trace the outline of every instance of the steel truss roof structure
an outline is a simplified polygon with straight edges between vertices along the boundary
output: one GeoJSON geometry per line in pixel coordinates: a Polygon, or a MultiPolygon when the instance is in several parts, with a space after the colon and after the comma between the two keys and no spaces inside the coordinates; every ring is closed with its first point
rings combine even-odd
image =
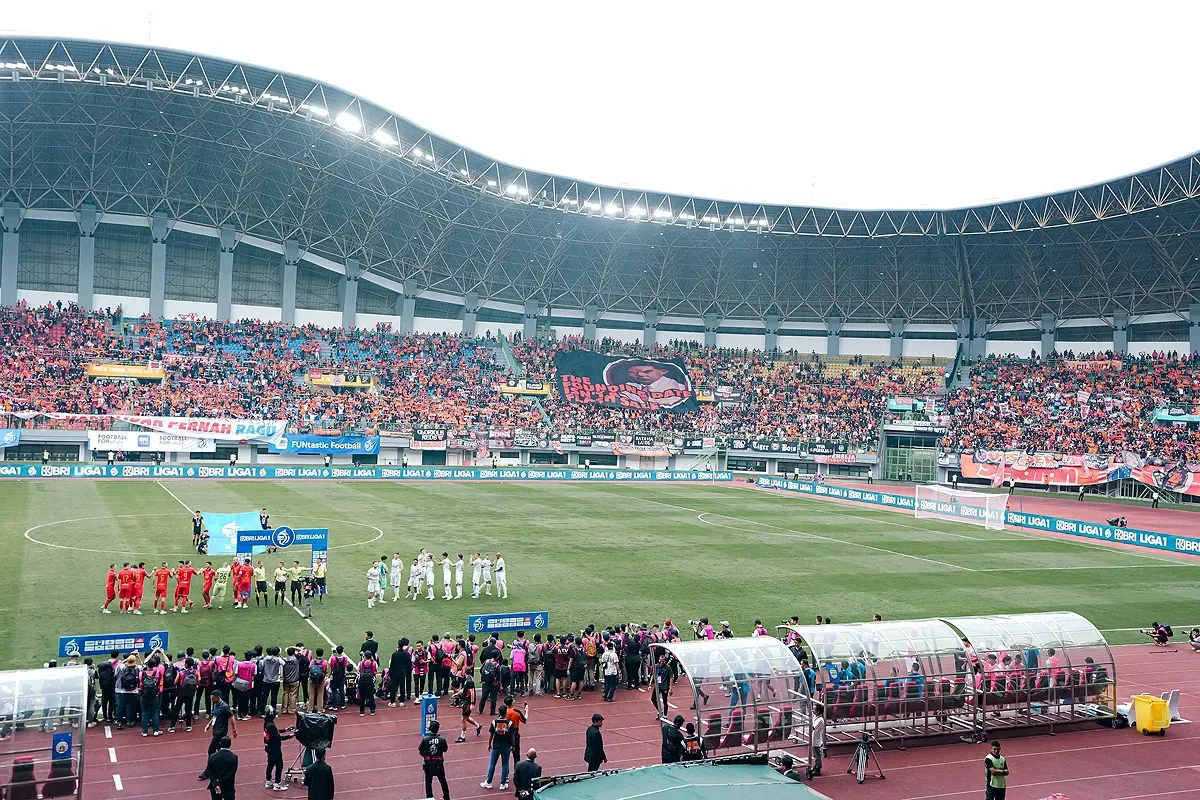
{"type": "Polygon", "coordinates": [[[730,203],[604,187],[512,167],[447,141],[378,106],[320,82],[232,61],[140,46],[25,38],[0,43],[0,196],[26,208],[75,211],[90,203],[102,214],[153,215],[210,227],[226,226],[271,241],[294,240],[302,252],[340,263],[355,258],[372,275],[399,283],[410,296],[425,291],[552,308],[660,314],[688,318],[818,320],[833,316],[849,321],[949,323],[965,317],[1023,322],[1049,312],[1064,320],[1113,314],[1183,313],[1200,298],[1200,155],[1140,174],[1046,197],[982,207],[936,211],[859,211],[730,203]]]}

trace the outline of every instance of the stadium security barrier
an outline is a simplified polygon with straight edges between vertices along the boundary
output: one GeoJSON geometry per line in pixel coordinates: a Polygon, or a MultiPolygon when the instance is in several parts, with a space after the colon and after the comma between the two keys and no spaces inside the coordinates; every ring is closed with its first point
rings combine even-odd
{"type": "Polygon", "coordinates": [[[351,467],[154,465],[130,464],[108,466],[99,464],[60,464],[38,465],[0,463],[0,479],[58,479],[81,478],[136,479],[247,479],[401,480],[536,481],[651,482],[733,482],[733,474],[728,471],[597,469],[513,467],[486,468],[470,467],[412,467],[372,465],[351,467]]]}
{"type": "MultiPolygon", "coordinates": [[[[1007,510],[1004,521],[1007,525],[1163,551],[1200,555],[1200,539],[1159,532],[1125,528],[1085,521],[1007,510]]],[[[763,476],[757,479],[756,485],[824,497],[892,508],[911,510],[915,509],[915,499],[909,496],[889,494],[882,492],[763,476]]],[[[962,505],[954,511],[964,522],[977,522],[982,509],[962,505]]],[[[950,503],[942,511],[952,508],[950,503]]]]}

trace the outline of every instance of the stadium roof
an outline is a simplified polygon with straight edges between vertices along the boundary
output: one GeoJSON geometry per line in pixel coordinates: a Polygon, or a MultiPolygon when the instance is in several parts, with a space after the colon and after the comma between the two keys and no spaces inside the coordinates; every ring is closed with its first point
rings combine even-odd
{"type": "Polygon", "coordinates": [[[1200,158],[1194,156],[1128,178],[1031,200],[964,209],[855,211],[787,206],[750,206],[609,187],[516,168],[452,143],[379,106],[321,82],[227,60],[140,46],[25,38],[0,43],[0,127],[11,146],[0,151],[0,194],[25,208],[75,211],[90,203],[104,215],[147,217],[157,211],[195,227],[226,227],[270,241],[296,241],[302,254],[341,264],[353,258],[390,290],[565,308],[735,319],[819,320],[830,316],[853,320],[947,323],[964,317],[1032,321],[1045,312],[1063,318],[1184,311],[1200,298],[1200,158]]]}

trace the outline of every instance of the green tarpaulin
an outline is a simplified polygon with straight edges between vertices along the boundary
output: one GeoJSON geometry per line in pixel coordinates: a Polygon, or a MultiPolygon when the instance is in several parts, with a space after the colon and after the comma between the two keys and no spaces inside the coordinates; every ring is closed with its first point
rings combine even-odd
{"type": "Polygon", "coordinates": [[[657,800],[749,800],[827,800],[825,796],[800,783],[784,777],[768,766],[756,765],[670,764],[634,769],[545,788],[536,794],[537,800],[631,800],[635,798],[653,798],[657,800]]]}

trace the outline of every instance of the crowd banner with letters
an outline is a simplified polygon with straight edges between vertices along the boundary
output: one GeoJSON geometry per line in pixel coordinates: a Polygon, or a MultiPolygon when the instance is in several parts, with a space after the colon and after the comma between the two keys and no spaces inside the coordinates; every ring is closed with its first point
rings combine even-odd
{"type": "Polygon", "coordinates": [[[358,454],[377,455],[380,447],[380,436],[362,436],[334,435],[330,436],[303,434],[286,434],[270,444],[268,449],[269,453],[350,454],[358,454]]]}
{"type": "Polygon", "coordinates": [[[483,633],[524,630],[544,630],[548,628],[549,622],[549,611],[539,611],[537,612],[519,612],[500,614],[470,615],[467,621],[467,632],[478,634],[483,633]]]}
{"type": "Polygon", "coordinates": [[[209,534],[208,555],[236,555],[240,531],[262,531],[258,512],[251,512],[231,513],[201,512],[204,524],[209,534]]]}
{"type": "Polygon", "coordinates": [[[282,420],[264,420],[192,417],[169,417],[128,415],[116,414],[113,418],[141,427],[181,434],[200,434],[218,441],[251,441],[268,443],[279,438],[286,432],[287,422],[282,420]]]}
{"type": "Polygon", "coordinates": [[[424,450],[447,450],[447,433],[445,429],[437,428],[417,428],[413,430],[410,442],[413,449],[424,450]]]}
{"type": "Polygon", "coordinates": [[[106,656],[114,649],[127,653],[134,651],[144,654],[160,648],[166,652],[169,648],[169,635],[167,631],[150,631],[148,632],[92,634],[65,636],[59,638],[58,658],[83,657],[98,655],[106,656]]]}
{"type": "MultiPolygon", "coordinates": [[[[1200,539],[1159,532],[1126,528],[1078,520],[1007,510],[1004,519],[1006,525],[1169,552],[1200,555],[1200,539]]],[[[760,476],[755,483],[760,487],[780,489],[818,497],[849,501],[895,509],[914,510],[915,499],[911,496],[897,495],[871,490],[792,480],[780,477],[760,476]]],[[[955,515],[965,520],[979,520],[988,512],[985,508],[943,502],[937,509],[943,513],[955,515]]]]}
{"type": "Polygon", "coordinates": [[[963,478],[990,480],[996,487],[1010,479],[1018,483],[1045,484],[1047,477],[1052,486],[1089,486],[1129,477],[1129,472],[1120,461],[1109,456],[1092,454],[1030,453],[1023,451],[988,450],[980,448],[961,455],[959,467],[963,478]]]}
{"type": "Polygon", "coordinates": [[[572,350],[556,354],[555,359],[559,393],[569,403],[594,404],[623,408],[661,409],[676,411],[695,411],[698,407],[687,368],[681,358],[659,359],[605,355],[585,350],[572,350]]]}
{"type": "Polygon", "coordinates": [[[145,432],[129,431],[87,431],[89,449],[94,452],[114,451],[135,452],[215,452],[216,447],[214,439],[179,435],[154,431],[145,432]]]}
{"type": "Polygon", "coordinates": [[[854,452],[847,453],[823,454],[817,454],[812,456],[814,462],[820,464],[839,464],[846,465],[858,463],[858,454],[854,452]]]}
{"type": "Polygon", "coordinates": [[[510,376],[504,383],[495,385],[498,392],[511,394],[549,396],[549,388],[543,380],[510,376]]]}
{"type": "Polygon", "coordinates": [[[20,444],[21,436],[21,429],[0,428],[0,448],[14,447],[20,444]]]}
{"type": "Polygon", "coordinates": [[[1174,406],[1167,408],[1160,408],[1155,411],[1154,422],[1163,424],[1200,423],[1200,407],[1192,406],[1181,407],[1174,406]]]}
{"type": "Polygon", "coordinates": [[[113,378],[160,381],[165,380],[165,371],[161,366],[113,364],[100,363],[89,365],[86,372],[90,378],[113,378]]]}
{"type": "Polygon", "coordinates": [[[1064,360],[1059,362],[1064,366],[1075,371],[1083,371],[1087,372],[1102,371],[1113,369],[1121,369],[1124,363],[1119,359],[1096,359],[1094,360],[1064,360]]]}
{"type": "Polygon", "coordinates": [[[743,392],[735,387],[724,385],[718,385],[713,393],[716,403],[741,403],[743,399],[743,392]]]}
{"type": "MultiPolygon", "coordinates": [[[[270,480],[308,479],[317,480],[382,480],[555,481],[626,482],[733,482],[731,471],[616,469],[596,468],[588,470],[570,467],[474,467],[373,465],[351,466],[283,466],[267,465],[227,466],[187,464],[102,464],[56,463],[45,465],[0,462],[0,479],[153,479],[270,480]]],[[[247,512],[245,524],[239,523],[239,529],[258,529],[257,512],[247,512]]],[[[224,520],[220,526],[210,526],[210,553],[219,531],[231,520],[224,520]]]]}

